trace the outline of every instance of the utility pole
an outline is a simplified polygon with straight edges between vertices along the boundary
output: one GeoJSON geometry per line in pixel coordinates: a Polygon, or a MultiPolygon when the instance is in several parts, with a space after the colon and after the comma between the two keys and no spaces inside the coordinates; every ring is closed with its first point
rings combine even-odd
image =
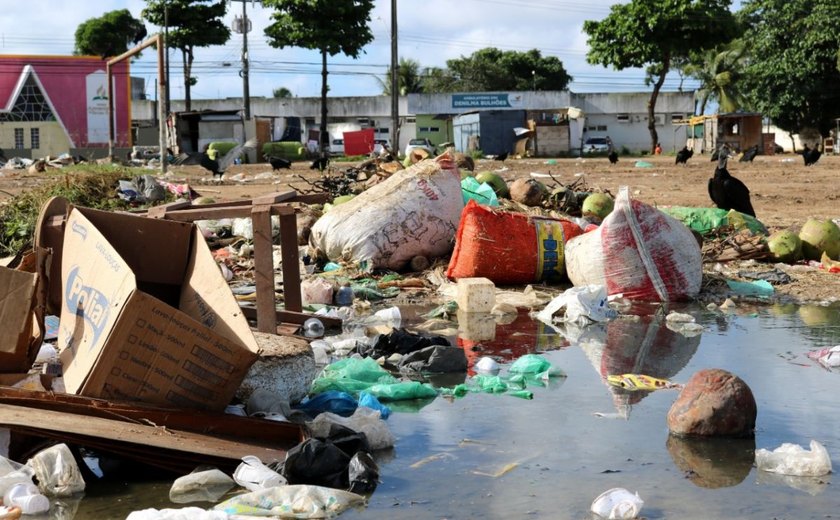
{"type": "Polygon", "coordinates": [[[167,87],[165,90],[165,98],[164,113],[166,118],[170,113],[171,109],[170,88],[168,88],[170,84],[169,44],[168,33],[168,2],[164,2],[164,47],[165,51],[164,56],[165,78],[165,83],[167,87]]]}
{"type": "Polygon", "coordinates": [[[399,136],[399,74],[398,49],[397,26],[397,0],[391,0],[391,85],[391,99],[392,103],[391,110],[391,116],[392,120],[391,125],[391,149],[398,154],[400,149],[399,136]]]}
{"type": "Polygon", "coordinates": [[[241,33],[243,37],[242,56],[241,54],[242,68],[239,75],[243,78],[244,120],[250,120],[251,116],[249,86],[249,62],[248,53],[247,34],[251,29],[251,23],[247,16],[246,7],[247,0],[230,0],[233,1],[242,1],[242,18],[234,18],[233,28],[234,32],[241,33]]]}

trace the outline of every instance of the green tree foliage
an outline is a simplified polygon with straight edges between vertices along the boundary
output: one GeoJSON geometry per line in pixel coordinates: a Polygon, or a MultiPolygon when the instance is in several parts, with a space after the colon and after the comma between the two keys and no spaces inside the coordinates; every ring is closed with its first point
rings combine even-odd
{"type": "Polygon", "coordinates": [[[771,118],[777,126],[791,133],[797,133],[809,128],[816,128],[824,136],[834,125],[833,119],[840,116],[840,73],[838,61],[840,54],[840,3],[836,0],[747,0],[739,13],[747,27],[743,38],[750,44],[751,61],[745,70],[744,90],[751,108],[771,118]]]}
{"type": "Polygon", "coordinates": [[[326,127],[327,121],[327,95],[328,89],[327,74],[327,56],[342,54],[355,59],[363,52],[363,47],[374,39],[369,27],[370,15],[373,8],[373,0],[263,0],[263,5],[274,9],[271,18],[273,23],[264,30],[269,45],[276,48],[297,47],[320,51],[322,60],[321,120],[320,131],[321,150],[322,158],[328,152],[329,140],[326,127]]]}
{"type": "Polygon", "coordinates": [[[283,99],[292,98],[293,96],[292,91],[285,87],[280,87],[273,90],[273,97],[279,99],[283,99]]]}
{"type": "Polygon", "coordinates": [[[696,94],[700,103],[698,114],[704,114],[708,102],[712,100],[718,102],[718,113],[736,112],[744,105],[744,99],[741,90],[743,83],[743,71],[749,62],[744,40],[736,39],[729,43],[713,48],[698,52],[692,52],[687,61],[681,68],[684,74],[701,82],[696,94]]]}
{"type": "MultiPolygon", "coordinates": [[[[397,78],[399,89],[399,95],[405,95],[411,93],[420,93],[424,92],[424,88],[422,72],[419,62],[411,59],[400,58],[397,73],[397,78]]],[[[383,95],[391,95],[391,69],[389,66],[383,78],[377,78],[382,86],[383,95]]]]}
{"type": "Polygon", "coordinates": [[[142,13],[143,18],[156,25],[168,27],[167,46],[181,50],[182,54],[185,95],[185,107],[188,112],[191,108],[191,86],[196,85],[196,80],[192,75],[195,48],[226,44],[232,34],[222,19],[226,13],[227,5],[224,1],[198,0],[147,0],[147,6],[142,13]]]}
{"type": "Polygon", "coordinates": [[[430,68],[424,81],[425,92],[434,93],[458,91],[467,92],[476,92],[510,90],[522,91],[535,90],[565,90],[572,79],[559,59],[553,56],[542,56],[539,50],[533,49],[525,52],[513,51],[503,51],[492,47],[479,50],[470,56],[448,60],[446,69],[430,68]]]}
{"type": "Polygon", "coordinates": [[[74,55],[95,55],[104,58],[117,56],[125,52],[135,44],[143,40],[147,34],[146,28],[141,20],[135,19],[127,9],[122,9],[109,12],[98,18],[91,18],[79,25],[75,33],[75,42],[74,55]]]}
{"type": "Polygon", "coordinates": [[[731,40],[735,36],[736,26],[734,17],[729,10],[730,0],[632,0],[628,3],[612,5],[610,14],[601,21],[586,20],[583,28],[588,36],[588,46],[587,61],[591,64],[599,64],[621,70],[628,68],[645,68],[653,88],[648,104],[648,126],[651,137],[651,152],[655,148],[658,138],[654,117],[656,102],[666,76],[671,70],[674,63],[687,59],[691,51],[700,51],[731,40]]]}

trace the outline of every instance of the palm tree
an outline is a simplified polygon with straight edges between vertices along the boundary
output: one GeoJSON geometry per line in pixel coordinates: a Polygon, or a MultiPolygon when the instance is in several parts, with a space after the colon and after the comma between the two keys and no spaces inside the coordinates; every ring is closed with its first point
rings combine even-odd
{"type": "Polygon", "coordinates": [[[719,106],[718,111],[724,113],[737,111],[743,104],[744,100],[739,88],[739,80],[747,58],[745,41],[736,39],[729,43],[693,56],[683,68],[683,73],[700,81],[700,87],[697,92],[697,97],[700,101],[700,114],[704,114],[707,103],[711,100],[717,101],[719,106]]]}
{"type": "MultiPolygon", "coordinates": [[[[421,74],[421,67],[418,61],[405,58],[400,58],[397,76],[400,93],[398,94],[403,95],[411,93],[421,93],[424,91],[423,80],[421,74]]],[[[391,69],[389,66],[384,78],[376,77],[382,86],[383,91],[383,95],[391,95],[391,69]]]]}

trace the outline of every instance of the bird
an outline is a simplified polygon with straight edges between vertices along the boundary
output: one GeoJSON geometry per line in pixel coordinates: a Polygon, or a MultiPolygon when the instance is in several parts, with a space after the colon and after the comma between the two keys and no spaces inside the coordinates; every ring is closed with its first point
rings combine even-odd
{"type": "Polygon", "coordinates": [[[217,151],[208,149],[201,155],[200,165],[206,169],[212,172],[214,178],[222,179],[227,168],[244,152],[255,149],[257,145],[256,137],[247,141],[243,144],[238,144],[232,148],[220,159],[216,159],[217,151]]]}
{"type": "Polygon", "coordinates": [[[330,159],[326,157],[322,157],[315,160],[311,163],[310,170],[317,170],[322,171],[326,169],[330,159]]]}
{"type": "Polygon", "coordinates": [[[742,155],[738,162],[752,162],[758,152],[758,145],[754,145],[746,150],[742,155]]]}
{"type": "Polygon", "coordinates": [[[608,158],[611,164],[616,164],[618,161],[618,153],[613,150],[608,154],[608,158]]]}
{"type": "Polygon", "coordinates": [[[711,160],[712,162],[717,161],[719,162],[719,166],[725,167],[727,161],[729,157],[731,150],[728,143],[724,143],[717,149],[712,153],[711,160]]]}
{"type": "Polygon", "coordinates": [[[266,155],[263,157],[269,162],[272,167],[272,170],[286,169],[290,169],[291,165],[291,161],[284,158],[277,157],[266,155]]]}
{"type": "Polygon", "coordinates": [[[755,212],[750,201],[750,194],[749,190],[745,184],[737,178],[732,176],[731,176],[725,164],[716,166],[714,176],[708,180],[708,190],[711,200],[715,203],[718,208],[726,210],[735,210],[748,215],[755,217],[755,212]]]}
{"type": "Polygon", "coordinates": [[[504,153],[497,155],[494,158],[494,160],[504,162],[507,158],[509,154],[507,153],[509,152],[504,152],[504,153]]]}
{"type": "Polygon", "coordinates": [[[806,144],[803,151],[803,157],[805,166],[811,166],[815,164],[819,159],[822,153],[818,148],[810,149],[806,144]]]}
{"type": "Polygon", "coordinates": [[[687,160],[693,156],[693,150],[688,149],[685,145],[681,150],[677,152],[676,157],[675,164],[681,164],[687,165],[687,160]]]}

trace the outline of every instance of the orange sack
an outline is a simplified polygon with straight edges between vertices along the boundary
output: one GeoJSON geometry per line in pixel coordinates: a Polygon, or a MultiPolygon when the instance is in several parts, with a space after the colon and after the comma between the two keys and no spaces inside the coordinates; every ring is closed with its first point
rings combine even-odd
{"type": "Polygon", "coordinates": [[[456,243],[448,266],[447,277],[451,279],[474,277],[485,277],[497,284],[519,284],[536,282],[541,280],[554,281],[566,280],[564,256],[564,245],[567,240],[581,234],[582,230],[576,223],[567,220],[530,216],[525,214],[493,209],[470,200],[462,213],[456,236],[456,243]]]}

